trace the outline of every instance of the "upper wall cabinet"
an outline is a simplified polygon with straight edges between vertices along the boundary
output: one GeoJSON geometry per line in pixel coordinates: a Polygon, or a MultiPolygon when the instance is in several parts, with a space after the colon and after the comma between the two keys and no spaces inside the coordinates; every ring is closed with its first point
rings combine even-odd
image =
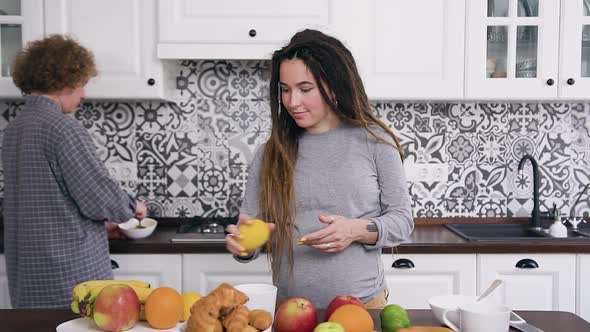
{"type": "Polygon", "coordinates": [[[559,0],[478,0],[467,2],[466,75],[465,94],[467,98],[479,99],[516,98],[528,99],[535,98],[556,98],[558,89],[559,4],[559,0]]]}
{"type": "Polygon", "coordinates": [[[560,48],[559,96],[565,99],[590,99],[590,0],[562,0],[561,16],[562,14],[560,48]]]}
{"type": "Polygon", "coordinates": [[[559,0],[479,0],[467,2],[466,73],[465,97],[471,99],[589,99],[590,81],[590,0],[561,0],[561,8],[559,0]]]}
{"type": "Polygon", "coordinates": [[[29,41],[43,37],[43,0],[2,0],[0,3],[0,98],[7,97],[21,97],[20,90],[16,88],[10,76],[11,66],[18,51],[29,41]]]}
{"type": "Polygon", "coordinates": [[[370,0],[368,1],[339,1],[334,5],[335,29],[338,35],[351,49],[359,67],[369,98],[374,99],[459,99],[463,97],[464,63],[465,0],[416,0],[408,1],[370,0]]]}
{"type": "Polygon", "coordinates": [[[330,25],[330,14],[331,0],[276,1],[272,0],[243,1],[235,0],[159,0],[158,8],[159,18],[158,58],[234,59],[269,59],[273,51],[284,45],[294,33],[306,27],[326,27],[330,25]]]}
{"type": "Polygon", "coordinates": [[[155,0],[50,0],[46,0],[45,17],[46,34],[65,33],[73,35],[79,42],[93,51],[97,62],[98,76],[90,80],[86,92],[87,98],[163,98],[163,77],[161,61],[156,57],[156,5],[155,0]]]}

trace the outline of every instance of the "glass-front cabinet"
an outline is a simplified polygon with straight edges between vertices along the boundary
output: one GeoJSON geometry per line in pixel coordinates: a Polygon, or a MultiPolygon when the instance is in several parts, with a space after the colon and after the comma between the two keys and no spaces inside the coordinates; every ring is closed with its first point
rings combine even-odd
{"type": "Polygon", "coordinates": [[[467,2],[465,99],[542,99],[590,99],[590,0],[473,0],[467,2]]]}
{"type": "Polygon", "coordinates": [[[562,0],[562,6],[561,13],[563,22],[562,26],[560,52],[560,97],[568,99],[590,99],[590,0],[562,0]]]}
{"type": "Polygon", "coordinates": [[[43,0],[2,0],[0,3],[0,97],[15,97],[21,94],[14,85],[10,76],[11,68],[14,58],[17,53],[28,41],[39,38],[43,36],[43,0]]]}
{"type": "Polygon", "coordinates": [[[502,98],[519,99],[549,99],[558,97],[558,60],[560,11],[559,0],[476,0],[467,2],[466,71],[465,96],[469,99],[495,99],[502,98]]]}

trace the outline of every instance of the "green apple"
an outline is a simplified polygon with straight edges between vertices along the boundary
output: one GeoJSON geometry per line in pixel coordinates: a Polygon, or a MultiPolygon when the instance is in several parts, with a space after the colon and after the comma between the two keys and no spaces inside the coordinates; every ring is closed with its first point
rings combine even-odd
{"type": "Polygon", "coordinates": [[[344,327],[340,324],[335,322],[324,322],[318,325],[317,325],[313,331],[314,332],[345,332],[345,331],[344,327]]]}

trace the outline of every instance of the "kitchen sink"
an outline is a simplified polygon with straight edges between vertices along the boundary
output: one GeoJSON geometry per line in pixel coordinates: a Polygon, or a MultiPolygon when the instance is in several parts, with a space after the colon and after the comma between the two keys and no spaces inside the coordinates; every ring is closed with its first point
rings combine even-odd
{"type": "Polygon", "coordinates": [[[557,238],[553,237],[544,231],[532,229],[527,224],[447,224],[446,227],[465,239],[471,241],[494,241],[517,240],[524,240],[531,241],[541,240],[545,241],[550,240],[573,240],[590,239],[590,233],[578,230],[568,229],[568,238],[557,238]]]}

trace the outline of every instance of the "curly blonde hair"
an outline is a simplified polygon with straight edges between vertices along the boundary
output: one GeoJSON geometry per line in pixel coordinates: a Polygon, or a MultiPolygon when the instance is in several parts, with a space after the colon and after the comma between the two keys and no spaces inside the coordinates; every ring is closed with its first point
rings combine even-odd
{"type": "Polygon", "coordinates": [[[43,39],[30,42],[16,55],[11,74],[15,85],[25,94],[30,94],[31,92],[48,93],[59,91],[65,88],[74,88],[87,83],[90,78],[96,76],[97,72],[93,54],[70,37],[62,35],[51,35],[43,39]]]}

